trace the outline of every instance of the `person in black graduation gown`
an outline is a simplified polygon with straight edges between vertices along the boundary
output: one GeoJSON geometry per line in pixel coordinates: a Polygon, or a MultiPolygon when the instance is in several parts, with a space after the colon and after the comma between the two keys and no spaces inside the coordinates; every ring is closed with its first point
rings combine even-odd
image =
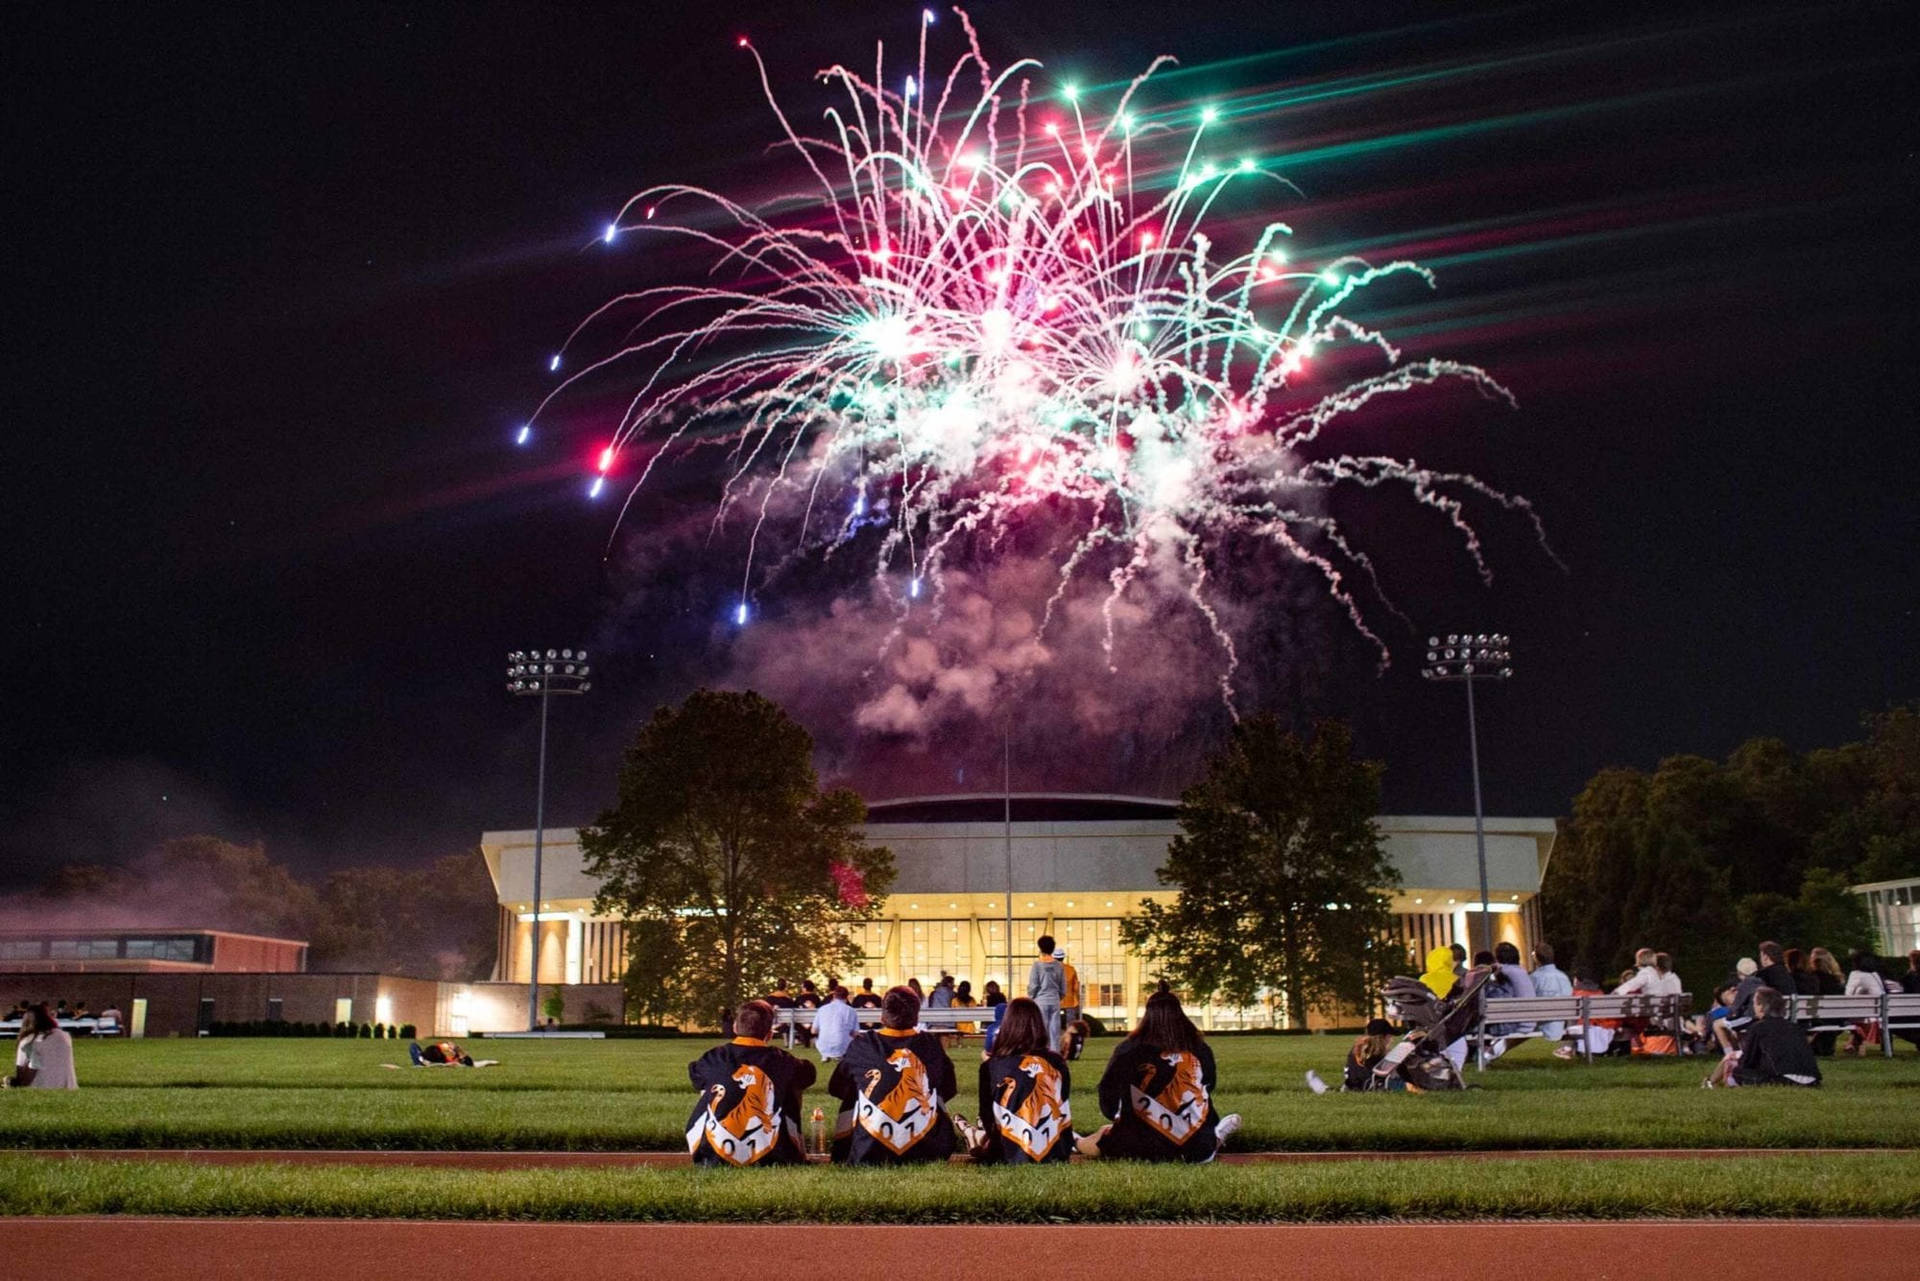
{"type": "Polygon", "coordinates": [[[1198,1163],[1212,1160],[1227,1137],[1240,1127],[1239,1115],[1216,1116],[1211,1097],[1217,1083],[1213,1053],[1171,992],[1158,992],[1149,998],[1141,1022],[1114,1052],[1099,1086],[1100,1111],[1111,1123],[1078,1143],[1081,1156],[1198,1163]]]}
{"type": "Polygon", "coordinates": [[[892,1164],[947,1160],[955,1148],[955,1133],[948,1106],[956,1092],[955,1071],[938,1035],[916,1031],[921,1001],[910,988],[894,987],[883,996],[881,1028],[856,1034],[829,1081],[828,1090],[840,1102],[831,1157],[835,1163],[855,1165],[892,1164]]]}
{"type": "Polygon", "coordinates": [[[816,1078],[816,1066],[768,1043],[774,1020],[773,1006],[757,999],[742,1005],[732,1018],[736,1035],[689,1065],[689,1079],[700,1093],[689,1118],[686,1137],[695,1164],[738,1166],[802,1163],[806,1160],[801,1140],[802,1096],[816,1078]]]}
{"type": "Polygon", "coordinates": [[[977,1126],[955,1118],[973,1156],[983,1163],[1021,1164],[1068,1161],[1074,1149],[1070,1100],[1071,1081],[1068,1063],[1049,1047],[1045,1020],[1038,1003],[1022,996],[1007,1003],[992,1052],[984,1058],[979,1073],[979,1110],[977,1126]]]}

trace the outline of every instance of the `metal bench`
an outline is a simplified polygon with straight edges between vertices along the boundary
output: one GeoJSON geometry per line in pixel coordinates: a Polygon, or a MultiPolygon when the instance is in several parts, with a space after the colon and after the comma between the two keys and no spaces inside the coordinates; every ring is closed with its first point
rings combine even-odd
{"type": "MultiPolygon", "coordinates": [[[[926,1031],[954,1033],[960,1024],[972,1024],[983,1028],[995,1020],[996,1011],[988,1006],[931,1008],[923,1005],[919,1017],[919,1027],[926,1031]]],[[[812,1028],[816,1011],[812,1009],[794,1008],[775,1010],[775,1026],[786,1028],[786,1043],[790,1048],[794,1042],[795,1029],[801,1027],[812,1028]]],[[[855,1008],[858,1024],[863,1029],[880,1025],[882,1011],[877,1008],[855,1008]]]]}
{"type": "Polygon", "coordinates": [[[1920,993],[1888,993],[1882,995],[1796,995],[1787,997],[1783,1017],[1802,1026],[1809,1033],[1842,1032],[1859,1023],[1878,1022],[1882,1029],[1881,1039],[1884,1056],[1890,1058],[1893,1054],[1891,1031],[1920,1028],[1920,993]]]}
{"type": "Polygon", "coordinates": [[[1587,1063],[1593,1059],[1591,1040],[1583,1032],[1595,1020],[1633,1019],[1670,1028],[1677,1041],[1682,1034],[1684,1021],[1690,1009],[1691,995],[1685,993],[1675,996],[1626,995],[1490,998],[1485,1002],[1485,1017],[1476,1031],[1476,1060],[1483,1067],[1488,1025],[1531,1025],[1532,1030],[1508,1033],[1497,1039],[1516,1040],[1540,1036],[1538,1025],[1545,1022],[1577,1023],[1583,1030],[1581,1045],[1587,1063]]]}

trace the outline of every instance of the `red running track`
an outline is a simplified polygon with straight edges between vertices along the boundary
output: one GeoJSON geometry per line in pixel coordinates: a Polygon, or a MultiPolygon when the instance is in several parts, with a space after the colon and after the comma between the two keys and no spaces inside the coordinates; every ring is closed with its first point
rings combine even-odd
{"type": "Polygon", "coordinates": [[[1374,1281],[1395,1275],[1455,1278],[1523,1277],[1528,1281],[1655,1281],[1721,1275],[1730,1259],[1764,1257],[1769,1276],[1835,1279],[1897,1277],[1920,1253],[1920,1221],[1664,1221],[1246,1226],[977,1226],[923,1227],[662,1225],[253,1219],[217,1220],[65,1217],[14,1219],[5,1226],[5,1258],[67,1281],[191,1281],[299,1279],[509,1281],[759,1277],[852,1281],[1031,1275],[1051,1281],[1112,1281],[1147,1268],[1172,1276],[1374,1281]]]}

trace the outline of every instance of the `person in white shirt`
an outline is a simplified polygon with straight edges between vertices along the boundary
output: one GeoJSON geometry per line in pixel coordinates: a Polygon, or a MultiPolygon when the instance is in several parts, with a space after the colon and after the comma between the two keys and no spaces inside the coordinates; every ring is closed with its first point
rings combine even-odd
{"type": "Polygon", "coordinates": [[[1681,979],[1673,970],[1671,956],[1664,952],[1656,952],[1652,963],[1656,972],[1654,981],[1645,988],[1646,994],[1657,996],[1681,996],[1684,992],[1684,985],[1681,979]]]}
{"type": "MultiPolygon", "coordinates": [[[[1887,994],[1888,988],[1884,979],[1872,966],[1871,954],[1857,950],[1851,955],[1844,993],[1848,996],[1863,996],[1880,997],[1887,994]]],[[[1876,1044],[1885,1033],[1879,1020],[1862,1020],[1852,1026],[1842,1053],[1864,1055],[1869,1045],[1876,1044]]]]}
{"type": "Polygon", "coordinates": [[[1650,948],[1641,948],[1636,952],[1634,960],[1636,971],[1632,976],[1614,989],[1613,995],[1621,996],[1639,994],[1652,994],[1654,986],[1659,980],[1659,973],[1655,966],[1656,951],[1650,948]]]}
{"type": "MultiPolygon", "coordinates": [[[[1547,943],[1537,943],[1532,950],[1536,968],[1530,973],[1535,995],[1539,997],[1570,997],[1573,993],[1571,979],[1556,966],[1554,950],[1547,943]]],[[[1565,1034],[1565,1021],[1548,1021],[1539,1025],[1542,1038],[1557,1044],[1565,1034]]]]}
{"type": "Polygon", "coordinates": [[[74,1068],[71,1036],[58,1025],[57,1019],[45,1003],[30,1008],[22,1022],[22,1028],[16,1049],[16,1072],[3,1080],[7,1088],[23,1087],[45,1089],[77,1089],[77,1079],[74,1068]]]}
{"type": "Polygon", "coordinates": [[[847,988],[837,984],[830,990],[828,1002],[816,1011],[814,1023],[815,1049],[824,1062],[842,1058],[858,1028],[858,1015],[849,1003],[847,988]]]}

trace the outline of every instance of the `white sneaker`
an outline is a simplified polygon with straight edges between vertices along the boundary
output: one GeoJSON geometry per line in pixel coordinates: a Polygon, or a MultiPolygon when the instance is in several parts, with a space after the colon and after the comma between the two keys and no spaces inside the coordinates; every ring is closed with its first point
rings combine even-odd
{"type": "Polygon", "coordinates": [[[1315,1095],[1327,1093],[1329,1087],[1315,1071],[1310,1070],[1305,1073],[1306,1084],[1315,1095]]]}
{"type": "Polygon", "coordinates": [[[1241,1115],[1236,1113],[1227,1115],[1220,1118],[1216,1125],[1215,1135],[1217,1144],[1223,1146],[1229,1138],[1241,1128],[1243,1121],[1241,1115]]]}

